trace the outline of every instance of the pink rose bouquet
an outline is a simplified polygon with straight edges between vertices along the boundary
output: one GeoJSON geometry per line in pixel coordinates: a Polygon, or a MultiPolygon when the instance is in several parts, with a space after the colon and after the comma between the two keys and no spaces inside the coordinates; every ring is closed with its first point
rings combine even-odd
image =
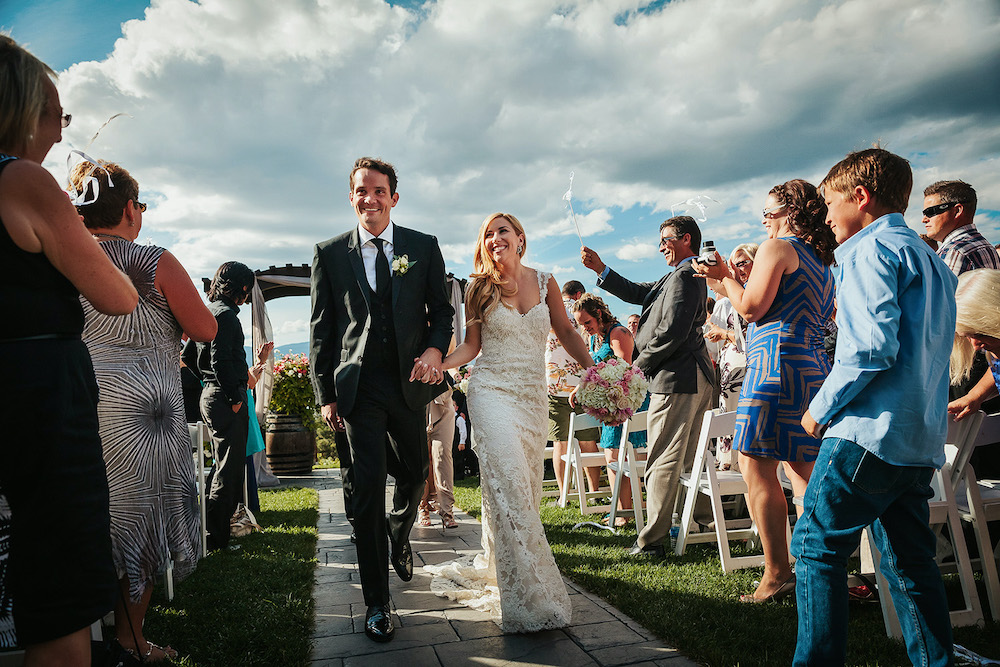
{"type": "Polygon", "coordinates": [[[606,361],[596,364],[585,371],[576,394],[576,402],[580,404],[584,411],[607,425],[614,426],[621,424],[635,413],[643,403],[648,387],[648,382],[641,371],[636,367],[616,358],[612,358],[606,361]]]}

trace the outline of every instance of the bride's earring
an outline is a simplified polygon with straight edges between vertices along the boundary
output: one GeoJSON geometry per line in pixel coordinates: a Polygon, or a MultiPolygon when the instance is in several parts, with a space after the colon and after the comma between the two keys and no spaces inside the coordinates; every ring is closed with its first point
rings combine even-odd
{"type": "Polygon", "coordinates": [[[516,251],[518,255],[521,255],[523,251],[523,246],[519,245],[517,248],[517,251],[516,251]]]}

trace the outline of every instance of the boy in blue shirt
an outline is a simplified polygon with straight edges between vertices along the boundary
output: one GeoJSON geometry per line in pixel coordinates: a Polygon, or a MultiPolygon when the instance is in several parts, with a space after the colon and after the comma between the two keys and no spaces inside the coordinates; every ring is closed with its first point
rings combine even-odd
{"type": "Polygon", "coordinates": [[[840,245],[836,252],[838,342],[833,369],[801,420],[806,431],[824,440],[803,500],[806,509],[796,525],[791,548],[796,559],[798,634],[794,665],[841,665],[845,663],[848,611],[846,561],[859,545],[862,529],[871,523],[911,661],[916,665],[943,665],[951,663],[952,639],[948,607],[935,556],[936,537],[929,527],[930,480],[944,462],[950,355],[955,329],[955,275],[902,220],[913,182],[908,161],[878,147],[853,153],[832,168],[820,186],[828,208],[828,221],[840,245]]]}

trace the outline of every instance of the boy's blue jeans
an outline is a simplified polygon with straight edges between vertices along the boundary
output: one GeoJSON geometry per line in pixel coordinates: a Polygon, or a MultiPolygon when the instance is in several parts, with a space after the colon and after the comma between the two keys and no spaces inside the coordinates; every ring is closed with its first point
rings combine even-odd
{"type": "Polygon", "coordinates": [[[934,470],[928,467],[907,467],[888,464],[852,441],[836,438],[824,439],[804,497],[804,514],[797,521],[790,548],[796,562],[796,588],[799,631],[793,665],[844,665],[846,654],[848,610],[847,559],[858,548],[862,530],[872,523],[873,536],[882,555],[881,570],[886,578],[905,639],[908,656],[914,665],[949,665],[953,649],[949,612],[940,573],[935,562],[936,537],[929,527],[928,499],[932,497],[930,483],[934,470]]]}

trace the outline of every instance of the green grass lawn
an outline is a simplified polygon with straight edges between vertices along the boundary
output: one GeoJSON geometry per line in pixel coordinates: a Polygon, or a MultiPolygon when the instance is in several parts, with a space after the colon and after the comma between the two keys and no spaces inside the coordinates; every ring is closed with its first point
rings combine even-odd
{"type": "MultiPolygon", "coordinates": [[[[662,560],[629,558],[626,552],[635,540],[634,525],[616,535],[587,528],[571,529],[576,522],[595,519],[593,514],[584,518],[575,507],[560,509],[551,501],[544,501],[540,514],[556,560],[564,576],[606,600],[692,659],[711,665],[771,665],[790,664],[794,651],[797,621],[794,601],[791,597],[777,603],[750,605],[739,603],[739,595],[754,591],[753,579],[759,579],[762,569],[754,568],[723,574],[715,544],[691,545],[683,556],[662,560]]],[[[847,662],[852,665],[901,665],[909,663],[903,645],[885,636],[879,603],[851,604],[847,662]]],[[[1000,623],[993,622],[982,628],[955,628],[955,642],[987,657],[1000,658],[1000,623]]],[[[481,503],[477,478],[456,481],[455,503],[478,518],[481,503]]],[[[950,596],[962,596],[955,576],[945,576],[950,596]]],[[[985,606],[985,588],[979,590],[985,606]]]]}
{"type": "Polygon", "coordinates": [[[200,562],[195,572],[175,586],[175,599],[168,603],[159,581],[146,619],[146,636],[157,643],[172,645],[183,657],[175,663],[187,666],[259,665],[265,667],[308,664],[313,623],[312,593],[317,536],[318,494],[314,489],[290,488],[260,491],[261,511],[256,516],[263,530],[230,542],[241,546],[240,550],[214,552],[200,562]]]}

